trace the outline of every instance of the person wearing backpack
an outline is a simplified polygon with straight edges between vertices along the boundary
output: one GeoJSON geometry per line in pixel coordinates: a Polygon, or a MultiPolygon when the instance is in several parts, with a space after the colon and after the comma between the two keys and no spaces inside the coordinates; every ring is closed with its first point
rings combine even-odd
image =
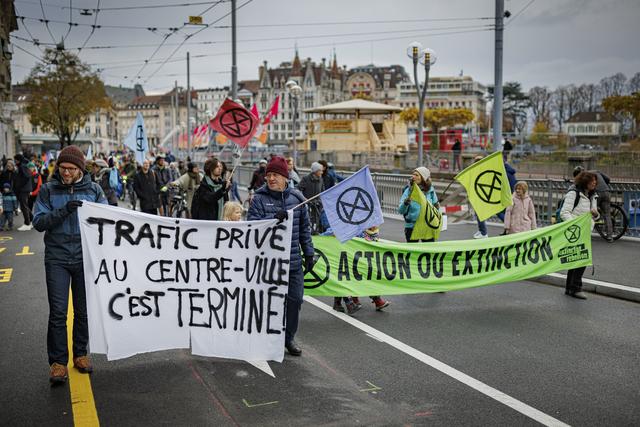
{"type": "MultiPolygon", "coordinates": [[[[612,236],[613,230],[611,215],[611,200],[610,195],[611,187],[609,186],[610,182],[610,177],[598,170],[592,170],[588,172],[594,173],[597,177],[597,184],[596,189],[598,208],[602,216],[604,222],[605,234],[608,243],[612,243],[614,240],[612,236]]],[[[585,170],[582,166],[577,166],[572,173],[574,177],[578,175],[581,172],[585,170]]]]}
{"type": "Polygon", "coordinates": [[[112,168],[109,167],[107,162],[101,159],[97,159],[94,163],[96,167],[97,171],[95,175],[95,181],[99,184],[103,191],[107,199],[109,205],[113,206],[117,206],[118,199],[115,188],[117,187],[117,177],[116,180],[116,187],[111,186],[113,183],[111,177],[112,168]]]}
{"type": "MultiPolygon", "coordinates": [[[[569,189],[565,195],[560,212],[560,217],[562,221],[568,221],[590,212],[594,220],[597,219],[599,215],[597,208],[597,198],[595,191],[597,184],[597,175],[591,172],[586,171],[582,171],[574,178],[574,185],[569,189]]],[[[568,270],[567,274],[565,294],[578,299],[586,299],[586,295],[582,291],[582,277],[587,267],[579,267],[574,269],[568,270]]]]}

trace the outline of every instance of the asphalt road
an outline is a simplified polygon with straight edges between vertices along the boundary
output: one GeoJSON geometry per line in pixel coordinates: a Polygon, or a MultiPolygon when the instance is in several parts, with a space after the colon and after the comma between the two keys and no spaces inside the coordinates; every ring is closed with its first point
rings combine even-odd
{"type": "MultiPolygon", "coordinates": [[[[208,426],[247,425],[536,425],[535,414],[570,425],[640,425],[640,332],[639,304],[592,294],[586,302],[565,297],[560,288],[524,281],[443,294],[395,296],[386,312],[377,312],[368,304],[353,317],[362,323],[352,325],[347,316],[318,308],[317,304],[332,302],[327,297],[304,303],[298,340],[303,349],[303,357],[286,356],[282,364],[270,363],[275,379],[244,362],[190,356],[189,351],[163,351],[108,363],[103,355],[93,355],[95,371],[90,380],[100,424],[121,426],[160,425],[208,426]]],[[[46,329],[48,310],[44,278],[42,234],[33,232],[0,232],[0,269],[13,268],[10,279],[0,283],[0,369],[0,419],[3,425],[74,425],[69,386],[50,388],[46,355],[46,329]]],[[[597,278],[637,287],[639,243],[620,242],[610,245],[593,238],[595,259],[607,259],[607,267],[596,266],[597,278]]],[[[441,236],[446,239],[468,237],[475,231],[473,225],[455,225],[441,236]]],[[[399,241],[402,223],[387,219],[382,237],[399,241]]],[[[498,228],[489,230],[492,235],[500,234],[498,228]]]]}

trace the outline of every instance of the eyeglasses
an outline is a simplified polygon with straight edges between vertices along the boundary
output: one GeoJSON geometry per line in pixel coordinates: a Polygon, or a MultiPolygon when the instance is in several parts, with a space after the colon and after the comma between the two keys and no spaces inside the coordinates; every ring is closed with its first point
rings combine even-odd
{"type": "Polygon", "coordinates": [[[74,173],[80,169],[76,167],[66,167],[60,166],[59,169],[61,173],[74,173]]]}

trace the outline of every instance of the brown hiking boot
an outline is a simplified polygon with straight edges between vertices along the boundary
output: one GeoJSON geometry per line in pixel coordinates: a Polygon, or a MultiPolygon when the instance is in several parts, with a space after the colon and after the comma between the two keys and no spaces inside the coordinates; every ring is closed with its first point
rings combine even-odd
{"type": "Polygon", "coordinates": [[[67,367],[61,364],[57,363],[53,363],[50,367],[50,381],[53,385],[64,384],[67,380],[68,376],[68,372],[67,367]]]}
{"type": "Polygon", "coordinates": [[[79,372],[84,373],[90,373],[94,370],[89,359],[87,356],[79,356],[81,357],[77,357],[73,358],[74,366],[79,372]]]}

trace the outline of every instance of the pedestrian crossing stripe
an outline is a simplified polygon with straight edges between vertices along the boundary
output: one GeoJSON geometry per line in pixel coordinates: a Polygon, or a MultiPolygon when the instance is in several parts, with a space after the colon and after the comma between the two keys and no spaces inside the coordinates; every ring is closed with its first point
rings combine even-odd
{"type": "Polygon", "coordinates": [[[13,270],[13,268],[7,268],[3,269],[0,269],[0,283],[6,283],[11,281],[12,274],[13,270]]]}

